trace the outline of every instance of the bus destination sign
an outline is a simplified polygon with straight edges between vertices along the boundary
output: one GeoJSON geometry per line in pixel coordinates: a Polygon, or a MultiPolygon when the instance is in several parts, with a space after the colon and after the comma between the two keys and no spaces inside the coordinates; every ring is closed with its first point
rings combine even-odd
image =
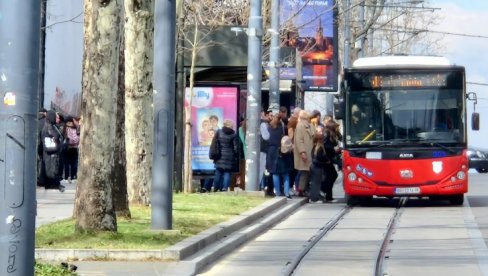
{"type": "Polygon", "coordinates": [[[448,74],[441,74],[437,73],[435,74],[370,74],[368,78],[363,78],[363,84],[365,87],[369,87],[373,89],[394,88],[411,88],[432,87],[436,87],[438,88],[447,86],[447,78],[448,74]]]}

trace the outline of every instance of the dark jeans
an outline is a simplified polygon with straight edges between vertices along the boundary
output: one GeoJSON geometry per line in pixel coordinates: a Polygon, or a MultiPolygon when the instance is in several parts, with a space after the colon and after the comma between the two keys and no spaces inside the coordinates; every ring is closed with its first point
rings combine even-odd
{"type": "Polygon", "coordinates": [[[68,179],[68,178],[72,179],[76,179],[77,177],[78,157],[79,153],[78,152],[78,148],[68,148],[64,156],[64,179],[68,179]]]}
{"type": "Polygon", "coordinates": [[[231,172],[221,169],[216,168],[215,172],[214,183],[213,181],[214,191],[226,191],[229,189],[231,172]]]}
{"type": "Polygon", "coordinates": [[[324,182],[325,186],[326,200],[332,200],[333,198],[333,194],[332,189],[333,191],[333,186],[338,176],[338,175],[333,163],[328,163],[330,164],[326,164],[324,169],[325,175],[325,180],[324,182]]]}

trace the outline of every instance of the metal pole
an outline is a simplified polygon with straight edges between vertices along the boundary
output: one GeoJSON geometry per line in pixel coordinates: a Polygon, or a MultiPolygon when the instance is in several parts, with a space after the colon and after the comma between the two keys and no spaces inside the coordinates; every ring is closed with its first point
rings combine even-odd
{"type": "Polygon", "coordinates": [[[0,275],[34,275],[35,218],[36,214],[36,173],[38,122],[37,118],[38,110],[38,97],[40,45],[40,20],[41,8],[39,0],[0,1],[0,199],[0,226],[0,275]]]}
{"type": "Polygon", "coordinates": [[[302,74],[302,68],[303,66],[302,59],[300,51],[296,48],[296,91],[295,95],[296,107],[304,108],[302,107],[304,107],[302,83],[303,83],[302,74]]]}
{"type": "MultiPolygon", "coordinates": [[[[365,4],[364,0],[360,3],[360,15],[359,13],[361,28],[364,29],[365,25],[365,4]]],[[[360,42],[359,57],[364,57],[365,55],[365,48],[364,50],[365,44],[365,38],[366,34],[360,37],[360,42]]]]}
{"type": "Polygon", "coordinates": [[[344,62],[343,67],[347,68],[350,67],[350,39],[351,35],[350,30],[350,6],[351,8],[350,0],[344,0],[344,8],[343,6],[344,14],[344,62]]]}
{"type": "Polygon", "coordinates": [[[271,29],[269,30],[271,33],[270,59],[268,64],[270,73],[269,105],[269,109],[271,109],[275,112],[278,112],[280,105],[280,77],[279,73],[280,69],[280,23],[279,25],[280,18],[279,14],[280,10],[280,0],[272,0],[271,5],[271,29]]]}
{"type": "Polygon", "coordinates": [[[151,222],[151,228],[157,230],[172,229],[172,201],[174,169],[174,134],[175,102],[175,53],[176,5],[176,0],[155,0],[154,48],[154,85],[155,89],[154,98],[154,139],[152,179],[151,222]]]}
{"type": "Polygon", "coordinates": [[[257,191],[259,182],[259,164],[260,142],[260,132],[259,128],[260,122],[261,96],[262,64],[262,46],[261,44],[263,32],[262,25],[261,6],[262,4],[261,0],[251,0],[249,23],[247,34],[248,34],[248,58],[247,81],[248,88],[246,117],[247,121],[246,142],[247,146],[246,155],[246,182],[245,186],[247,191],[257,191]]]}
{"type": "MultiPolygon", "coordinates": [[[[184,98],[186,86],[186,79],[184,61],[184,55],[183,51],[178,51],[176,59],[177,61],[177,71],[176,80],[177,84],[176,101],[176,124],[175,129],[176,133],[175,152],[184,152],[184,98]]],[[[183,154],[175,154],[175,190],[179,191],[183,191],[183,167],[184,165],[183,154]]],[[[181,30],[184,23],[184,18],[181,9],[177,11],[178,21],[177,27],[181,30]]],[[[183,49],[184,45],[184,38],[181,33],[177,35],[178,41],[178,45],[177,49],[183,49]]]]}

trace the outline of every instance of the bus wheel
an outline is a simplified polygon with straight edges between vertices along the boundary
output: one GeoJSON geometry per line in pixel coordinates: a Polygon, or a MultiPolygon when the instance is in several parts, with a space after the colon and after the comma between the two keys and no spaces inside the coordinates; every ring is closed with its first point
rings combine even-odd
{"type": "Polygon", "coordinates": [[[345,195],[345,200],[347,205],[350,206],[354,206],[359,204],[360,202],[359,197],[357,196],[353,196],[346,194],[345,195]]]}
{"type": "Polygon", "coordinates": [[[359,203],[363,206],[371,206],[373,202],[373,196],[361,196],[363,197],[359,197],[359,203]]]}
{"type": "Polygon", "coordinates": [[[464,201],[464,195],[462,194],[458,194],[460,195],[454,195],[449,198],[449,200],[452,206],[453,205],[462,205],[464,201]]]}

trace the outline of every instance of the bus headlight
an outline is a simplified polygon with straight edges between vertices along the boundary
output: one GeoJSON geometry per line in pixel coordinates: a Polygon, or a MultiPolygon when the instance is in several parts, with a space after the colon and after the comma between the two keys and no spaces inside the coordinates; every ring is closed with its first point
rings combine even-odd
{"type": "Polygon", "coordinates": [[[354,172],[350,172],[352,173],[348,174],[348,180],[352,182],[356,181],[357,177],[357,176],[354,172]]]}
{"type": "Polygon", "coordinates": [[[457,173],[457,177],[460,181],[461,180],[465,179],[466,175],[464,171],[460,171],[457,173]]]}

